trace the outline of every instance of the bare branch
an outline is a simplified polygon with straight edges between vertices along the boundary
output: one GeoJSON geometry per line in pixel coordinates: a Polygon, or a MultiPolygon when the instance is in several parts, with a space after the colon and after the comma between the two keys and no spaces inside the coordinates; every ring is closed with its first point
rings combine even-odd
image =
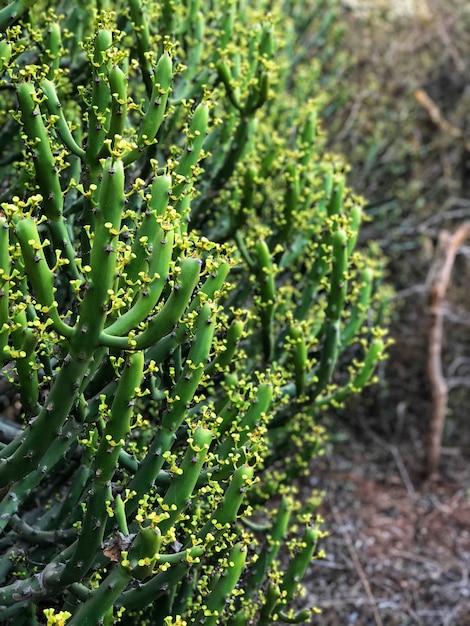
{"type": "Polygon", "coordinates": [[[448,397],[448,385],[442,371],[442,363],[441,359],[443,335],[443,323],[445,310],[444,303],[445,296],[450,280],[451,273],[457,251],[460,246],[470,234],[470,222],[465,222],[452,234],[447,231],[441,231],[436,258],[430,272],[430,301],[429,308],[431,319],[430,323],[427,370],[431,387],[432,405],[432,411],[427,452],[427,472],[428,478],[432,479],[437,476],[441,450],[442,434],[445,421],[448,397]]]}

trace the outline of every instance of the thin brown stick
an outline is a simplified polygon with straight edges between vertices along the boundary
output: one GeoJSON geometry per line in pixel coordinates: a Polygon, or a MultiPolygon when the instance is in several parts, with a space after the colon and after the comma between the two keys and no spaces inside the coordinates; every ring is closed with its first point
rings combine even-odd
{"type": "Polygon", "coordinates": [[[376,626],[383,626],[383,623],[377,607],[377,602],[374,596],[365,572],[362,566],[356,550],[355,549],[350,535],[344,526],[344,524],[339,511],[333,502],[330,502],[331,510],[336,523],[340,527],[355,569],[358,575],[367,596],[370,605],[372,609],[376,626]]]}
{"type": "MultiPolygon", "coordinates": [[[[429,116],[433,123],[450,136],[457,139],[465,139],[465,134],[463,130],[457,127],[444,118],[439,107],[423,89],[417,89],[414,94],[416,101],[428,112],[429,116]]],[[[470,142],[466,141],[464,146],[469,150],[470,142]]]]}
{"type": "Polygon", "coordinates": [[[448,385],[442,371],[442,354],[444,307],[444,302],[456,254],[459,247],[470,234],[470,222],[465,222],[452,234],[446,231],[440,231],[437,256],[431,269],[430,290],[430,322],[427,369],[431,388],[432,409],[427,450],[427,463],[426,472],[429,479],[437,478],[441,452],[442,436],[445,420],[448,398],[448,385]]]}

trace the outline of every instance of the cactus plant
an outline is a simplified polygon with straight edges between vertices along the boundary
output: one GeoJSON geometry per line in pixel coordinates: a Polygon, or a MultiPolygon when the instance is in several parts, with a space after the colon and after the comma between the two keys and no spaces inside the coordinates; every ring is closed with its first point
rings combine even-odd
{"type": "Polygon", "coordinates": [[[282,96],[288,70],[277,33],[282,8],[261,1],[250,9],[245,2],[112,2],[54,3],[54,10],[15,0],[0,11],[0,55],[5,138],[11,135],[1,191],[0,246],[1,371],[19,389],[24,423],[0,449],[0,523],[2,530],[0,621],[21,624],[259,624],[308,621],[312,611],[290,609],[322,532],[315,513],[318,497],[303,503],[296,498],[295,479],[320,450],[324,434],[316,416],[328,406],[337,406],[369,382],[385,348],[384,333],[373,324],[374,283],[379,273],[375,261],[355,249],[362,202],[346,189],[343,166],[324,154],[313,105],[282,96]]]}

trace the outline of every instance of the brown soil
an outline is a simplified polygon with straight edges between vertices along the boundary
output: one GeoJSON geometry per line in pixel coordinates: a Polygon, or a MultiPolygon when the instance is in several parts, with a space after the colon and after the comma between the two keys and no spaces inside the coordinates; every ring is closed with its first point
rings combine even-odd
{"type": "Polygon", "coordinates": [[[324,489],[325,497],[321,510],[329,536],[323,540],[321,546],[326,552],[326,558],[312,563],[307,582],[307,601],[321,609],[322,613],[314,623],[319,626],[344,626],[350,624],[362,626],[470,626],[470,495],[465,486],[470,484],[469,456],[464,455],[461,450],[447,449],[443,456],[441,480],[431,485],[423,483],[416,471],[414,459],[421,457],[420,442],[396,445],[389,444],[370,431],[350,433],[348,443],[334,444],[328,455],[314,467],[307,488],[324,489]]]}

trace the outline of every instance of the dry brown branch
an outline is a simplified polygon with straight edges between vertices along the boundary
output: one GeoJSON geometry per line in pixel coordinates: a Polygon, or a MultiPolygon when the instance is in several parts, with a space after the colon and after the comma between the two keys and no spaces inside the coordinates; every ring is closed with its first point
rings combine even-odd
{"type": "MultiPolygon", "coordinates": [[[[429,116],[433,123],[450,136],[457,139],[464,139],[465,135],[463,130],[448,122],[443,116],[438,106],[423,89],[417,89],[414,94],[416,101],[428,111],[429,116]]],[[[465,145],[468,150],[470,146],[470,142],[466,141],[465,145]]]]}
{"type": "Polygon", "coordinates": [[[432,410],[427,451],[427,465],[426,472],[429,479],[437,477],[441,450],[442,435],[445,419],[448,397],[448,385],[442,371],[442,363],[441,359],[443,335],[444,301],[450,279],[452,269],[458,248],[470,234],[470,222],[465,222],[452,234],[446,231],[440,231],[437,255],[431,270],[430,289],[430,324],[427,369],[431,388],[432,410]]]}

